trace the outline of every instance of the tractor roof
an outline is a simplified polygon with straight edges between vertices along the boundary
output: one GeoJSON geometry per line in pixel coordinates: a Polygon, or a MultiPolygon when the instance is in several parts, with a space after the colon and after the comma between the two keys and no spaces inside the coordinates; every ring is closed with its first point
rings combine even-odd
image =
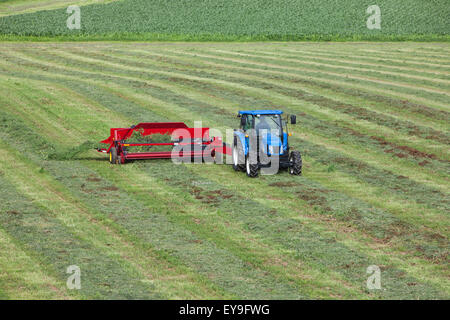
{"type": "Polygon", "coordinates": [[[248,110],[242,111],[242,110],[238,112],[241,115],[267,115],[282,114],[283,112],[284,111],[278,110],[248,110]]]}

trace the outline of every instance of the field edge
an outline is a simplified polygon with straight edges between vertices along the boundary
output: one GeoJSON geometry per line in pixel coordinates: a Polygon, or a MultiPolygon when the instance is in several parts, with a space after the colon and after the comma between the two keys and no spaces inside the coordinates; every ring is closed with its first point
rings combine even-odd
{"type": "Polygon", "coordinates": [[[209,34],[190,35],[186,34],[135,33],[114,33],[112,34],[94,35],[78,34],[74,35],[52,36],[39,36],[8,34],[0,34],[0,42],[84,42],[88,41],[141,42],[241,42],[333,42],[435,42],[450,42],[450,35],[441,35],[437,34],[423,35],[375,35],[371,36],[365,35],[325,35],[321,34],[299,35],[231,35],[209,34]]]}

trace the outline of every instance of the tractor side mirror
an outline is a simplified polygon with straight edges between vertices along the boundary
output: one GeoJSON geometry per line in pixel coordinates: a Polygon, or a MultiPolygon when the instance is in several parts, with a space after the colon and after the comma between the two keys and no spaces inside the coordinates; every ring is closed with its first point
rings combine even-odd
{"type": "Polygon", "coordinates": [[[290,121],[292,125],[296,124],[296,115],[291,115],[290,117],[290,121]]]}
{"type": "Polygon", "coordinates": [[[241,117],[240,119],[240,123],[241,127],[244,127],[246,124],[246,117],[241,117]]]}

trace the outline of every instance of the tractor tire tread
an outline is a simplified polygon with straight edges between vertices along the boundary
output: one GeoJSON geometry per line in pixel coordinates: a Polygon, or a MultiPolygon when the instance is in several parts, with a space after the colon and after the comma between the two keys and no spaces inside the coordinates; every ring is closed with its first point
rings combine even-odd
{"type": "Polygon", "coordinates": [[[289,169],[289,173],[293,175],[301,175],[302,173],[302,160],[301,153],[298,151],[292,151],[289,158],[290,158],[290,162],[293,162],[292,166],[289,169]]]}

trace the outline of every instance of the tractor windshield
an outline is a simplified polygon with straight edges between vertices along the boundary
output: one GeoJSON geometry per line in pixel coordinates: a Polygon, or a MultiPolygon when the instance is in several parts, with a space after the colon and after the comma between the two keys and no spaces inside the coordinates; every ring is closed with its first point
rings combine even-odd
{"type": "Polygon", "coordinates": [[[269,132],[278,132],[278,135],[281,135],[281,119],[280,115],[260,115],[255,117],[255,128],[258,133],[262,130],[266,130],[269,132]]]}

